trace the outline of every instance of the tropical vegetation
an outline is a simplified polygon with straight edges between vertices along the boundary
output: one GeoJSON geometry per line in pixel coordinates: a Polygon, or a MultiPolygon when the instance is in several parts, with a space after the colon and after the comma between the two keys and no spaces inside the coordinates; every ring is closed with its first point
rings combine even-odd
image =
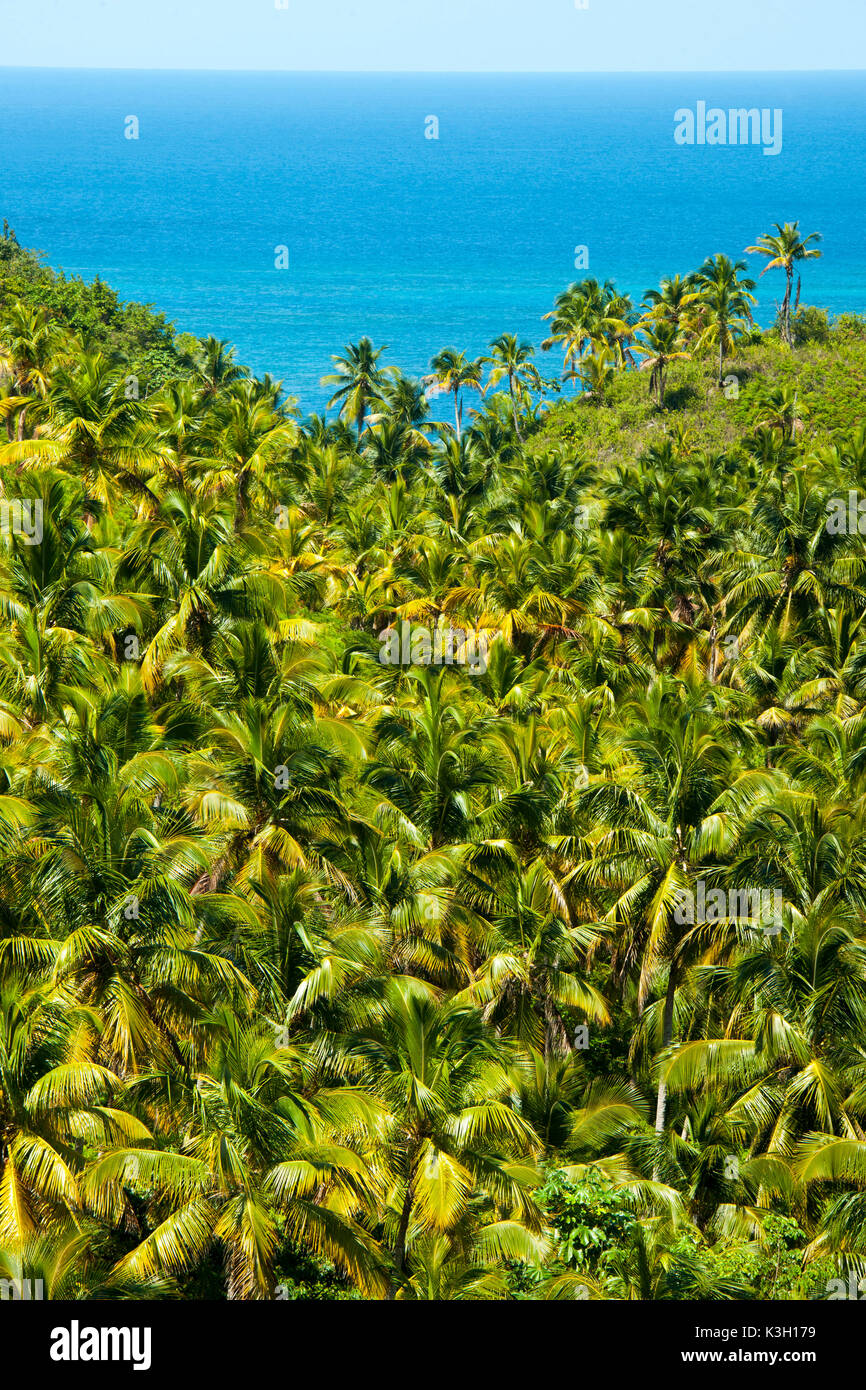
{"type": "Polygon", "coordinates": [[[633,301],[609,282],[583,281],[558,296],[541,350],[506,331],[477,359],[455,346],[435,351],[424,380],[404,376],[368,338],[335,355],[330,416],[302,416],[279,382],[252,377],[226,343],[183,336],[145,306],[122,305],[105,286],[57,277],[5,229],[0,256],[0,1279],[41,1278],[50,1298],[502,1300],[828,1298],[835,1279],[866,1274],[866,558],[859,501],[866,484],[866,321],[792,304],[792,267],[816,251],[789,223],[755,243],[789,288],[776,325],[762,332],[747,262],[718,254],[633,301]]]}

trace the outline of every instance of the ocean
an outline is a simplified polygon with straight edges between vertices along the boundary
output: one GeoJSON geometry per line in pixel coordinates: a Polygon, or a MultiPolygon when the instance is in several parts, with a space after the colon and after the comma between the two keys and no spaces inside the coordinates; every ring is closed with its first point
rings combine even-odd
{"type": "MultiPolygon", "coordinates": [[[[280,378],[305,413],[322,409],[330,392],[319,384],[333,354],[365,333],[388,350],[381,359],[419,376],[439,349],[450,345],[476,355],[505,330],[540,344],[548,328],[541,320],[559,291],[589,273],[639,297],[664,275],[696,268],[710,252],[738,256],[774,223],[799,219],[802,232],[822,232],[824,257],[803,268],[803,301],[838,311],[866,312],[866,73],[679,75],[368,75],[0,69],[0,210],[23,244],[42,250],[50,264],[89,279],[98,273],[124,297],[154,304],[182,330],[229,339],[250,369],[280,378]],[[760,145],[676,144],[674,112],[703,103],[709,108],[757,108],[783,112],[782,150],[769,156],[760,145]]],[[[782,272],[769,272],[759,283],[759,322],[771,322],[785,285],[782,272]]],[[[539,353],[539,367],[551,377],[562,357],[539,353]]],[[[754,279],[765,263],[752,259],[754,279]]]]}

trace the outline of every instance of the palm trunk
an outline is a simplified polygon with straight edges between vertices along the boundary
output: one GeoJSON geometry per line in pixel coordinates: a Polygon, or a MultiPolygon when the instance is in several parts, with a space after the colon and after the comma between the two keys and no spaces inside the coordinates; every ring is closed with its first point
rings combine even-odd
{"type": "Polygon", "coordinates": [[[786,290],[782,308],[783,310],[784,334],[786,344],[790,347],[792,346],[790,319],[790,310],[793,275],[793,266],[786,266],[786,290]]]}
{"type": "Polygon", "coordinates": [[[459,388],[454,390],[454,403],[456,428],[458,443],[461,439],[462,412],[458,407],[459,388]]]}
{"type": "MultiPolygon", "coordinates": [[[[673,961],[670,967],[663,1016],[662,1051],[666,1050],[670,1045],[673,1039],[673,1020],[675,999],[677,984],[677,972],[673,961]]],[[[660,1077],[658,1086],[655,1128],[657,1134],[661,1134],[664,1130],[665,1120],[667,1089],[664,1080],[660,1077]]]]}
{"type": "Polygon", "coordinates": [[[720,334],[719,345],[718,385],[721,389],[723,380],[723,363],[724,359],[723,342],[721,335],[720,334]]]}
{"type": "MultiPolygon", "coordinates": [[[[20,373],[15,379],[17,392],[20,397],[25,397],[30,394],[27,388],[27,382],[25,373],[26,369],[23,366],[20,373]]],[[[18,411],[17,418],[16,440],[23,443],[24,437],[26,409],[26,404],[22,409],[18,411]]]]}
{"type": "Polygon", "coordinates": [[[242,475],[240,475],[236,486],[234,528],[236,534],[242,530],[246,519],[246,507],[245,484],[242,475]]]}
{"type": "Polygon", "coordinates": [[[396,1297],[400,1281],[405,1265],[405,1249],[406,1239],[413,1201],[413,1194],[412,1189],[414,1173],[414,1160],[409,1166],[406,1191],[402,1209],[395,1243],[394,1256],[395,1270],[390,1282],[388,1297],[389,1301],[393,1301],[396,1297]]]}
{"type": "Polygon", "coordinates": [[[517,407],[512,374],[509,371],[509,387],[512,403],[513,420],[517,437],[519,442],[523,443],[523,438],[520,431],[517,412],[517,407]]]}

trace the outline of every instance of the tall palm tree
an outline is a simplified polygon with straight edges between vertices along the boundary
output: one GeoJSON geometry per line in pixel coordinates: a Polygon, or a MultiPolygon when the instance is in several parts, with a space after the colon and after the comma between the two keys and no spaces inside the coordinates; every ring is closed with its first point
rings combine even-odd
{"type": "Polygon", "coordinates": [[[512,407],[512,413],[515,431],[518,440],[522,441],[517,408],[516,387],[526,373],[526,369],[535,351],[531,343],[524,341],[519,342],[513,334],[502,334],[490,344],[492,355],[487,361],[491,363],[492,367],[489,377],[489,386],[494,385],[503,378],[507,378],[512,407]]]}
{"type": "Polygon", "coordinates": [[[253,383],[245,380],[233,388],[216,414],[214,450],[216,466],[207,470],[203,482],[207,489],[219,489],[225,485],[233,487],[235,496],[234,518],[236,531],[242,530],[247,518],[253,486],[267,489],[267,478],[298,440],[296,422],[274,410],[270,399],[258,395],[253,383]]]}
{"type": "Polygon", "coordinates": [[[146,402],[126,396],[123,374],[101,353],[90,355],[82,352],[70,365],[58,367],[42,400],[33,408],[39,419],[38,436],[0,447],[0,461],[22,465],[32,462],[56,464],[75,471],[94,501],[109,509],[114,504],[119,483],[141,497],[151,497],[148,478],[161,459],[161,446],[148,420],[146,402]]]}
{"type": "Polygon", "coordinates": [[[246,1025],[222,1005],[203,1020],[202,1030],[211,1037],[210,1061],[186,1079],[163,1073],[145,1079],[135,1089],[139,1106],[162,1114],[166,1127],[177,1127],[174,1152],[137,1146],[120,1148],[94,1160],[84,1179],[85,1200],[103,1219],[120,1216],[123,1191],[135,1195],[148,1213],[141,1238],[115,1269],[115,1277],[177,1277],[196,1270],[214,1249],[220,1254],[228,1299],[272,1299],[279,1239],[277,1221],[302,1244],[349,1270],[359,1285],[374,1297],[384,1287],[380,1266],[367,1234],[354,1217],[367,1209],[374,1191],[368,1163],[343,1142],[362,1122],[376,1122],[375,1106],[357,1094],[310,1085],[303,1058],[291,1047],[282,1047],[261,1023],[246,1025]]]}
{"type": "MultiPolygon", "coordinates": [[[[712,717],[693,706],[688,690],[661,682],[626,734],[626,748],[642,786],[629,774],[629,786],[602,780],[581,793],[580,805],[605,831],[585,862],[573,868],[575,889],[609,886],[618,893],[606,919],[625,928],[615,954],[615,966],[620,972],[639,966],[638,1005],[643,1008],[655,984],[665,981],[657,1045],[662,1054],[672,1043],[677,995],[685,979],[687,963],[709,931],[705,924],[678,920],[677,905],[681,894],[691,892],[714,848],[713,805],[737,767],[732,751],[719,740],[712,717]]],[[[657,1088],[656,1129],[661,1133],[666,1121],[667,1086],[663,1075],[657,1088]]]]}
{"type": "Polygon", "coordinates": [[[783,224],[774,223],[775,233],[762,234],[756,244],[746,248],[747,253],[764,256],[768,262],[761,275],[773,268],[783,268],[786,276],[786,289],[781,308],[782,339],[789,347],[793,345],[791,322],[791,304],[794,269],[795,264],[807,259],[820,257],[822,252],[808,243],[821,241],[820,233],[812,233],[802,239],[799,230],[799,222],[783,224]]]}
{"type": "Polygon", "coordinates": [[[375,349],[367,336],[361,338],[358,344],[349,344],[341,355],[332,356],[337,370],[322,378],[322,385],[334,385],[338,388],[328,402],[329,408],[340,402],[342,417],[355,423],[359,448],[366,415],[370,405],[382,399],[387,384],[383,369],[378,366],[378,360],[387,347],[375,349]]]}
{"type": "Polygon", "coordinates": [[[554,309],[542,317],[552,320],[552,334],[542,344],[542,350],[548,350],[556,343],[562,343],[565,360],[565,378],[578,379],[577,364],[589,346],[609,347],[620,362],[625,360],[624,344],[632,339],[634,316],[630,300],[618,294],[610,281],[601,286],[593,277],[571,286],[557,298],[554,309]]]}
{"type": "Polygon", "coordinates": [[[648,289],[644,294],[643,305],[648,307],[656,318],[672,322],[677,329],[684,325],[690,308],[697,300],[696,275],[692,273],[685,276],[677,275],[663,279],[659,290],[648,289]]]}
{"type": "Polygon", "coordinates": [[[455,426],[458,442],[461,438],[462,430],[463,406],[462,398],[464,390],[468,388],[481,392],[482,386],[482,371],[483,359],[469,360],[465,353],[453,348],[447,348],[442,350],[433,357],[430,364],[434,375],[430,380],[436,381],[442,389],[454,395],[455,426]]]}
{"type": "Polygon", "coordinates": [[[714,346],[718,352],[718,386],[722,386],[724,359],[733,349],[737,339],[748,332],[752,323],[751,307],[755,302],[753,280],[740,277],[740,272],[746,269],[745,261],[733,262],[726,256],[720,254],[708,259],[695,278],[695,283],[699,288],[699,297],[693,302],[692,313],[695,329],[697,350],[714,346]]]}

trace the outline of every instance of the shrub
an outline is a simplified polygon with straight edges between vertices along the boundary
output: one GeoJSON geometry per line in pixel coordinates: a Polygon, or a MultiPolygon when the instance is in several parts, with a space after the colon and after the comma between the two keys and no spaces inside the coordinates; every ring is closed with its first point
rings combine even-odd
{"type": "Polygon", "coordinates": [[[794,317],[792,325],[795,347],[811,343],[825,344],[829,342],[831,337],[831,328],[827,310],[813,306],[807,306],[799,309],[794,317]]]}
{"type": "Polygon", "coordinates": [[[844,341],[861,341],[866,340],[866,315],[860,315],[853,313],[845,313],[838,316],[835,320],[833,329],[835,336],[844,341]]]}

